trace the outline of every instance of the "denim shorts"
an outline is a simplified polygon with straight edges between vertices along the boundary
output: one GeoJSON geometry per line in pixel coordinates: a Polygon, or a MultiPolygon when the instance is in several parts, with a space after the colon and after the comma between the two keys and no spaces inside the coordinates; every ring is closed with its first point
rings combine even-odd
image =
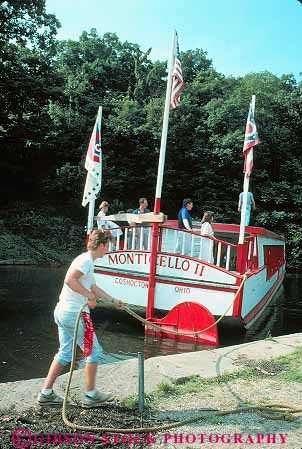
{"type": "MultiPolygon", "coordinates": [[[[78,313],[60,310],[60,308],[56,306],[54,313],[54,319],[58,327],[60,347],[54,358],[57,362],[64,366],[71,362],[72,356],[73,337],[75,324],[78,313]]],[[[92,351],[90,355],[84,359],[86,363],[96,363],[100,362],[101,354],[103,350],[94,332],[92,351]]],[[[84,329],[82,317],[79,322],[77,340],[77,344],[83,351],[84,329]]]]}

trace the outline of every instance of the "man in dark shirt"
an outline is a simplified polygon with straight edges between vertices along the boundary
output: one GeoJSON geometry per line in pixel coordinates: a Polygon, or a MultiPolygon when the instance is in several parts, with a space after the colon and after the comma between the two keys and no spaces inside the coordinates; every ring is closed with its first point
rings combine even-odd
{"type": "MultiPolygon", "coordinates": [[[[183,206],[180,210],[178,214],[178,228],[184,230],[192,231],[192,218],[189,212],[193,209],[193,201],[189,198],[183,199],[183,206]]],[[[190,255],[191,245],[191,235],[185,232],[180,231],[178,234],[175,252],[180,253],[186,255],[190,255]]]]}
{"type": "Polygon", "coordinates": [[[193,203],[191,199],[189,198],[188,198],[183,200],[183,206],[180,210],[178,214],[178,227],[179,229],[183,229],[192,230],[192,218],[189,212],[190,211],[191,211],[193,207],[193,203]]]}
{"type": "Polygon", "coordinates": [[[148,202],[146,198],[140,198],[139,201],[139,208],[136,209],[132,212],[135,214],[141,214],[148,213],[151,211],[148,208],[148,202]]]}

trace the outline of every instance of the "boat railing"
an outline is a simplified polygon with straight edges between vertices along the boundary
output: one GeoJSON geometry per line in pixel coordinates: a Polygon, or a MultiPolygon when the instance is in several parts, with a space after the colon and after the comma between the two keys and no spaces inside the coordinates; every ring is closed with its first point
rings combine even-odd
{"type": "MultiPolygon", "coordinates": [[[[237,245],[232,243],[221,240],[214,237],[203,235],[197,232],[184,230],[159,225],[159,237],[158,251],[187,256],[207,262],[230,271],[235,271],[236,267],[237,245]]],[[[109,245],[109,251],[122,250],[136,250],[151,251],[151,241],[152,225],[133,225],[131,226],[118,226],[110,229],[116,236],[109,245]],[[119,230],[123,233],[118,232],[119,230]]]]}
{"type": "Polygon", "coordinates": [[[152,225],[133,225],[131,226],[119,226],[107,228],[112,232],[113,236],[116,234],[116,237],[109,244],[109,251],[120,250],[140,250],[151,251],[151,239],[152,225]],[[122,233],[118,232],[122,230],[122,233]]]}
{"type": "Polygon", "coordinates": [[[160,251],[179,254],[199,259],[230,271],[236,270],[237,245],[229,242],[224,241],[208,235],[202,235],[198,232],[169,227],[162,227],[160,251]]]}

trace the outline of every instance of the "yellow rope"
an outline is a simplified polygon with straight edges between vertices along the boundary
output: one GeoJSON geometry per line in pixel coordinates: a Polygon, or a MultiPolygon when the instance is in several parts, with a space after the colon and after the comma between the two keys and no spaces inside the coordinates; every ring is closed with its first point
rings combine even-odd
{"type": "MultiPolygon", "coordinates": [[[[74,369],[76,354],[78,329],[82,311],[87,304],[86,302],[78,313],[75,325],[72,352],[72,359],[62,407],[62,419],[67,427],[77,430],[101,432],[114,433],[148,433],[171,429],[177,427],[183,426],[190,423],[203,420],[207,417],[200,415],[172,423],[151,427],[125,428],[104,427],[92,426],[88,426],[76,424],[70,421],[67,416],[67,402],[74,369]]],[[[236,414],[245,412],[256,411],[262,416],[269,419],[287,419],[292,418],[292,414],[301,413],[302,409],[299,409],[286,404],[268,404],[264,405],[256,405],[233,409],[218,411],[213,414],[216,416],[225,416],[231,414],[236,414]]],[[[146,325],[158,328],[162,330],[159,326],[154,325],[133,312],[131,310],[131,315],[143,322],[146,325]]],[[[129,308],[125,307],[125,311],[129,313],[129,308]]],[[[243,284],[243,282],[237,292],[238,294],[243,284]]],[[[199,333],[204,331],[193,332],[195,333],[199,333]]],[[[217,324],[218,320],[214,323],[217,324]]],[[[180,333],[178,334],[185,335],[180,333]]]]}
{"type": "Polygon", "coordinates": [[[183,336],[190,336],[199,334],[204,332],[208,330],[218,324],[226,315],[234,303],[242,289],[244,284],[247,277],[244,276],[243,280],[232,301],[223,314],[213,323],[207,327],[201,330],[186,333],[180,332],[176,330],[171,330],[164,328],[149,321],[145,319],[126,306],[124,306],[124,310],[130,315],[145,325],[156,330],[163,331],[167,333],[175,334],[183,336]]]}

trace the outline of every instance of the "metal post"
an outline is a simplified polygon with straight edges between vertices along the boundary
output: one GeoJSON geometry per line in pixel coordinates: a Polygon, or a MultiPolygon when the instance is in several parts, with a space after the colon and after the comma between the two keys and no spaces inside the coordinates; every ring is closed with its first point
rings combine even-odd
{"type": "Polygon", "coordinates": [[[139,407],[139,412],[142,413],[144,412],[144,354],[140,352],[138,352],[138,387],[139,407]]]}

